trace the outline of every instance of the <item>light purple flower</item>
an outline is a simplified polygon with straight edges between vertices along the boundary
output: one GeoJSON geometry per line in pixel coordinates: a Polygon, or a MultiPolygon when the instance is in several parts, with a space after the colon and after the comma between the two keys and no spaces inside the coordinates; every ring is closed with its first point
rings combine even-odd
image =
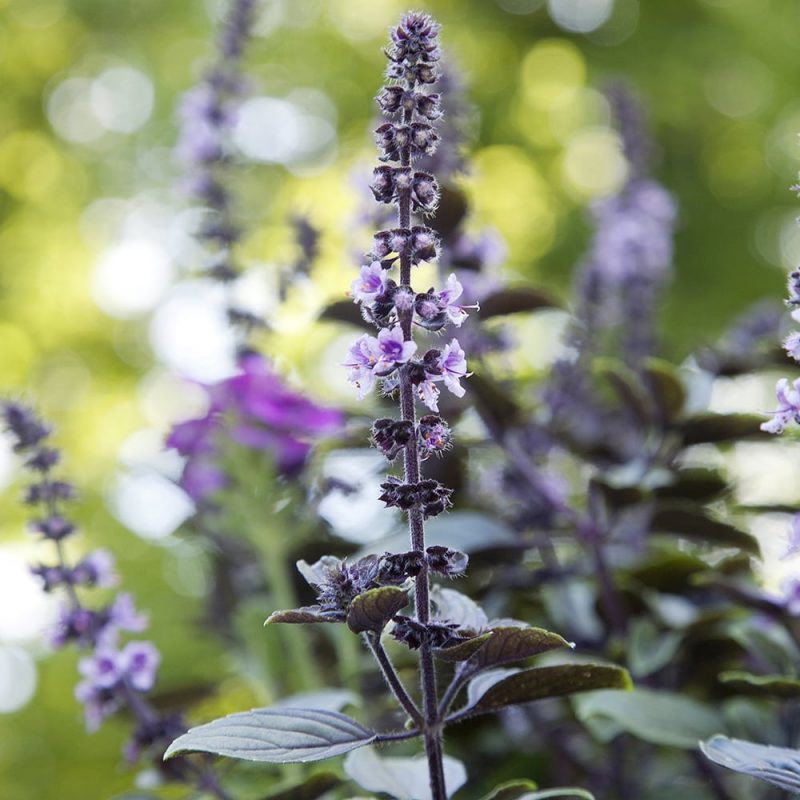
{"type": "Polygon", "coordinates": [[[456,303],[463,293],[463,287],[454,273],[451,273],[446,281],[445,288],[437,294],[450,321],[457,327],[461,326],[468,316],[466,308],[477,308],[477,306],[463,306],[456,303]]]}
{"type": "Polygon", "coordinates": [[[393,371],[398,365],[405,363],[413,356],[417,349],[417,344],[413,341],[406,341],[401,326],[397,325],[392,328],[384,328],[380,330],[377,339],[379,356],[374,368],[375,372],[378,376],[386,375],[393,371]]]}
{"type": "Polygon", "coordinates": [[[781,587],[782,591],[782,604],[791,616],[800,617],[800,578],[793,577],[786,580],[781,587]]]}
{"type": "Polygon", "coordinates": [[[385,292],[387,284],[387,271],[383,269],[379,261],[375,261],[370,265],[361,267],[360,276],[351,283],[351,294],[354,298],[354,302],[370,303],[374,301],[377,297],[385,292]]]}
{"type": "Polygon", "coordinates": [[[90,656],[80,659],[78,669],[81,675],[95,687],[108,689],[116,685],[123,676],[125,671],[119,653],[115,648],[108,646],[101,646],[90,656]]]}
{"type": "Polygon", "coordinates": [[[778,407],[773,414],[773,418],[761,425],[761,429],[769,433],[780,434],[792,420],[800,423],[800,379],[795,380],[791,386],[787,379],[780,379],[776,386],[776,394],[778,402],[778,407]]]}
{"type": "Polygon", "coordinates": [[[74,691],[75,698],[84,706],[84,715],[87,732],[95,732],[100,726],[103,720],[115,713],[122,706],[122,699],[118,693],[100,687],[85,679],[77,684],[74,691]]]}
{"type": "Polygon", "coordinates": [[[161,658],[159,651],[150,641],[135,641],[127,644],[118,655],[118,659],[121,669],[130,685],[137,691],[146,692],[151,690],[155,684],[156,674],[161,658]]]}
{"type": "Polygon", "coordinates": [[[800,332],[794,332],[785,339],[783,346],[787,353],[796,361],[800,361],[800,332]]]}
{"type": "Polygon", "coordinates": [[[97,639],[103,644],[108,644],[116,640],[117,631],[142,632],[148,627],[148,617],[136,610],[132,596],[128,593],[120,593],[108,610],[107,623],[97,639]]]}
{"type": "Polygon", "coordinates": [[[374,386],[377,379],[373,369],[379,358],[378,340],[368,334],[364,334],[354,342],[349,351],[347,361],[345,365],[348,369],[347,380],[358,388],[358,400],[364,399],[374,386]]]}
{"type": "Polygon", "coordinates": [[[440,392],[433,379],[428,378],[416,386],[417,393],[421,401],[432,411],[438,412],[438,400],[440,392]]]}
{"type": "Polygon", "coordinates": [[[448,390],[458,397],[464,397],[465,390],[460,383],[460,379],[468,377],[471,373],[467,372],[467,364],[464,351],[456,339],[452,339],[444,348],[438,361],[438,366],[441,371],[441,375],[438,379],[443,380],[448,390]]]}

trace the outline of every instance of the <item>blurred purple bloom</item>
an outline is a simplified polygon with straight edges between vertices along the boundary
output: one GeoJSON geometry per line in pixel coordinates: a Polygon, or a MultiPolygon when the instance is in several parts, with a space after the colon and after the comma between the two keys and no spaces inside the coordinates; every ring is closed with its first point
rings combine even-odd
{"type": "Polygon", "coordinates": [[[173,428],[166,443],[187,458],[179,485],[197,502],[205,499],[226,485],[226,477],[218,462],[227,416],[234,420],[228,436],[245,447],[271,454],[279,471],[286,476],[294,476],[304,467],[314,438],[332,434],[341,428],[343,417],[340,411],[320,406],[285,385],[261,355],[248,353],[239,360],[240,373],[224,381],[205,388],[210,402],[208,412],[204,417],[180,423],[173,428]]]}
{"type": "Polygon", "coordinates": [[[155,683],[157,670],[161,659],[159,651],[150,641],[135,641],[127,644],[120,652],[118,657],[119,663],[127,681],[137,691],[146,692],[151,690],[155,683]]]}
{"type": "Polygon", "coordinates": [[[98,549],[87,556],[72,569],[72,583],[107,588],[117,584],[118,578],[114,571],[115,561],[111,553],[104,549],[98,549]]]}

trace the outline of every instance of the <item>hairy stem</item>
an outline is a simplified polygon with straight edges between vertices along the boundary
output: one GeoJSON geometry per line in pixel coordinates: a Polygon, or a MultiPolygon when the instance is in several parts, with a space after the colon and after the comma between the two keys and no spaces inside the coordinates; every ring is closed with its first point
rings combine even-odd
{"type": "Polygon", "coordinates": [[[379,634],[365,634],[364,638],[369,648],[380,666],[387,684],[402,707],[417,726],[424,726],[424,718],[402,683],[389,657],[381,643],[379,634]]]}
{"type": "MultiPolygon", "coordinates": [[[[421,684],[424,720],[424,738],[429,770],[432,800],[447,800],[444,778],[441,723],[439,717],[434,659],[430,642],[424,636],[420,651],[421,684]]],[[[430,583],[427,565],[423,561],[423,566],[415,580],[415,611],[417,620],[425,626],[430,620],[430,583]]],[[[400,372],[400,402],[402,419],[416,425],[414,390],[409,377],[408,371],[405,367],[400,372]]],[[[404,457],[404,477],[406,483],[417,483],[420,479],[420,461],[416,437],[412,437],[405,448],[404,457]]],[[[411,546],[412,550],[425,551],[424,519],[421,509],[414,507],[408,513],[411,546]]],[[[398,220],[400,228],[409,228],[411,221],[411,188],[406,188],[399,193],[398,210],[398,220]]],[[[400,286],[411,286],[411,257],[406,247],[400,258],[400,286]]],[[[413,310],[408,309],[400,319],[405,341],[413,340],[412,330],[413,310]]],[[[406,146],[400,150],[400,166],[410,166],[410,148],[406,146]]],[[[414,114],[412,109],[406,109],[403,113],[403,121],[406,126],[412,123],[414,114]]]]}

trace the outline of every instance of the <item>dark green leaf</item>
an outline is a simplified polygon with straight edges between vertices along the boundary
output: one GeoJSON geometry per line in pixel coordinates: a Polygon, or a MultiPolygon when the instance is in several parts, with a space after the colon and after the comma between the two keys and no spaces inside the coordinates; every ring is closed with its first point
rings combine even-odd
{"type": "Polygon", "coordinates": [[[614,359],[605,357],[596,359],[592,366],[593,373],[598,380],[606,384],[611,390],[618,401],[628,408],[634,417],[641,423],[646,423],[650,415],[650,402],[638,376],[628,366],[614,359]]]}
{"type": "Polygon", "coordinates": [[[289,789],[264,797],[263,800],[316,800],[328,792],[342,784],[343,780],[336,774],[329,772],[312,775],[302,783],[289,789]]]}
{"type": "Polygon", "coordinates": [[[685,404],[686,394],[684,387],[672,365],[663,360],[655,358],[648,358],[645,362],[645,377],[651,389],[656,404],[662,419],[669,421],[673,420],[679,416],[685,404]]]}
{"type": "Polygon", "coordinates": [[[360,313],[359,306],[351,300],[342,300],[334,303],[326,307],[320,315],[319,319],[330,321],[340,322],[354,326],[364,328],[371,332],[374,332],[374,326],[366,322],[360,313]]]}
{"type": "Polygon", "coordinates": [[[347,615],[347,625],[355,633],[363,633],[368,631],[380,633],[390,619],[409,603],[407,593],[398,587],[387,586],[369,590],[357,596],[352,602],[347,615]]]}
{"type": "Polygon", "coordinates": [[[340,621],[328,615],[322,614],[318,606],[310,606],[295,609],[276,611],[270,615],[264,624],[301,624],[324,623],[334,623],[340,621]]]}
{"type": "Polygon", "coordinates": [[[677,471],[674,483],[657,488],[654,492],[656,496],[664,498],[686,499],[698,502],[707,502],[719,496],[729,490],[729,483],[722,474],[715,470],[703,468],[688,468],[677,471]]]}
{"type": "Polygon", "coordinates": [[[473,655],[484,646],[492,635],[491,631],[486,633],[466,640],[456,645],[444,648],[435,649],[433,652],[436,657],[447,662],[456,662],[465,661],[473,655]]]}
{"type": "Polygon", "coordinates": [[[628,664],[632,674],[636,678],[645,677],[661,669],[671,661],[680,646],[682,636],[675,632],[659,630],[649,618],[637,618],[630,624],[627,642],[628,664]]]}
{"type": "Polygon", "coordinates": [[[724,722],[715,709],[680,695],[667,692],[637,688],[628,693],[610,692],[599,692],[576,699],[574,703],[578,717],[590,726],[595,721],[614,723],[620,729],[650,743],[686,749],[695,749],[698,741],[721,729],[724,722]]]}
{"type": "Polygon", "coordinates": [[[713,519],[706,514],[702,507],[687,503],[665,503],[658,506],[651,521],[651,530],[656,533],[666,533],[727,547],[735,547],[757,555],[761,554],[757,540],[747,532],[743,531],[728,523],[713,519]]]}
{"type": "Polygon", "coordinates": [[[630,689],[632,685],[627,671],[614,666],[587,664],[565,664],[553,666],[535,668],[515,673],[489,688],[470,709],[470,713],[481,713],[545,698],[563,696],[575,693],[603,689],[630,689]]]}
{"type": "Polygon", "coordinates": [[[752,776],[792,792],[800,792],[800,750],[758,744],[717,735],[707,741],[700,743],[700,747],[705,756],[715,763],[737,772],[752,776]]]}
{"type": "Polygon", "coordinates": [[[173,742],[164,755],[165,759],[184,752],[205,752],[245,760],[275,763],[290,763],[315,761],[339,755],[372,742],[378,735],[341,713],[311,709],[288,709],[260,709],[230,715],[191,729],[173,742]]]}
{"type": "Polygon", "coordinates": [[[528,780],[513,780],[496,787],[489,794],[484,796],[481,800],[518,800],[528,793],[536,789],[537,785],[533,782],[528,780]]]}
{"type": "Polygon", "coordinates": [[[800,699],[800,679],[786,677],[778,675],[756,675],[742,671],[728,671],[720,674],[719,679],[722,683],[742,694],[767,697],[775,697],[783,699],[800,699]]]}
{"type": "Polygon", "coordinates": [[[719,443],[736,441],[741,439],[766,438],[770,435],[760,430],[760,425],[765,421],[765,417],[761,416],[744,414],[726,414],[704,413],[691,417],[679,426],[685,445],[708,443],[719,443]]]}
{"type": "Polygon", "coordinates": [[[491,639],[475,654],[468,668],[482,669],[498,666],[532,657],[548,651],[564,647],[570,647],[570,643],[557,634],[538,628],[512,627],[493,627],[491,639]]]}
{"type": "Polygon", "coordinates": [[[545,291],[526,286],[519,286],[505,288],[489,295],[485,300],[481,302],[480,319],[487,319],[498,316],[551,308],[561,308],[562,304],[551,294],[545,291]]]}

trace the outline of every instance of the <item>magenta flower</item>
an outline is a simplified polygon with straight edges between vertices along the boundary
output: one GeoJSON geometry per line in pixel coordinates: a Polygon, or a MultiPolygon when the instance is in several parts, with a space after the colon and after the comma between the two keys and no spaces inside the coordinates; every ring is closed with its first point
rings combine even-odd
{"type": "Polygon", "coordinates": [[[387,287],[387,273],[382,267],[379,261],[374,261],[371,265],[361,267],[360,276],[351,283],[351,294],[355,303],[372,303],[377,297],[385,292],[387,287]]]}
{"type": "Polygon", "coordinates": [[[285,385],[260,354],[249,353],[240,359],[240,373],[215,385],[205,387],[210,402],[207,416],[182,422],[173,428],[166,443],[187,458],[179,485],[196,501],[204,500],[223,488],[227,481],[225,473],[218,465],[219,452],[226,426],[226,417],[234,420],[229,435],[232,440],[245,447],[270,454],[281,474],[290,477],[296,476],[306,463],[314,438],[334,433],[341,428],[343,417],[338,410],[320,406],[285,385]]]}
{"type": "Polygon", "coordinates": [[[761,429],[770,433],[780,434],[792,420],[800,423],[800,379],[795,380],[791,387],[787,379],[780,379],[776,386],[776,394],[778,402],[778,407],[773,414],[773,418],[761,425],[761,429]]]}

